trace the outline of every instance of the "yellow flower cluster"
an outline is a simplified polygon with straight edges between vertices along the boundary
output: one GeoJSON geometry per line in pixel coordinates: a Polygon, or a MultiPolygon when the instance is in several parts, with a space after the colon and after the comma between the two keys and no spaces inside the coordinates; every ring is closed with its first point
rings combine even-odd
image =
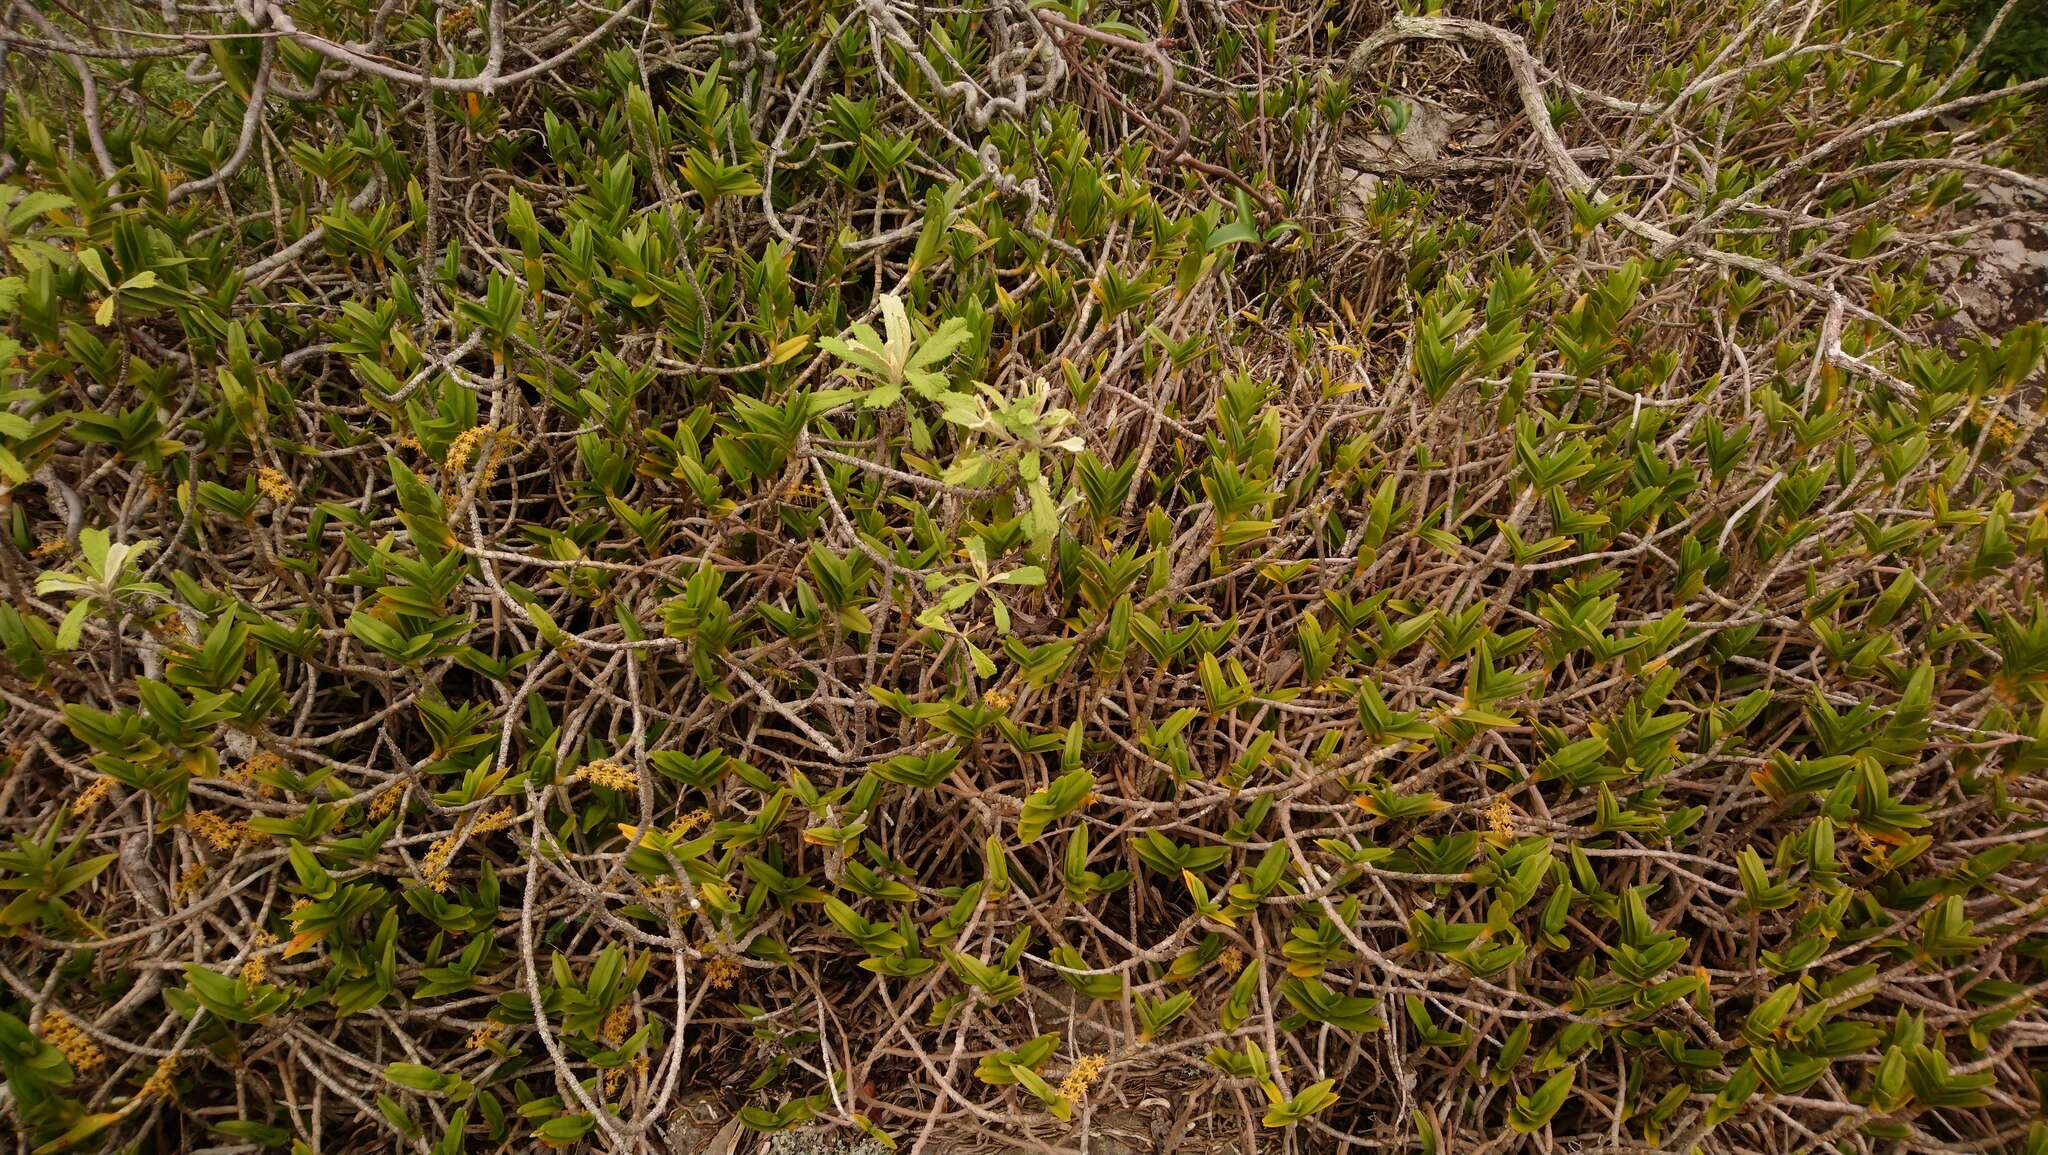
{"type": "Polygon", "coordinates": [[[229,820],[214,812],[194,811],[187,815],[185,825],[194,833],[211,845],[215,850],[230,851],[248,843],[260,841],[261,836],[241,823],[229,820]]]}
{"type": "Polygon", "coordinates": [[[734,960],[721,956],[707,961],[702,978],[712,990],[723,990],[731,988],[743,972],[743,968],[734,960]]]}
{"type": "MultiPolygon", "coordinates": [[[[444,893],[448,885],[448,869],[461,837],[461,830],[456,830],[436,840],[422,860],[421,869],[422,878],[435,893],[444,893]]],[[[479,838],[510,825],[516,820],[516,813],[511,807],[503,807],[473,819],[468,830],[468,838],[479,838]]]]}
{"type": "Polygon", "coordinates": [[[477,819],[471,831],[472,837],[480,837],[512,825],[516,821],[517,815],[511,807],[504,807],[486,814],[477,819]]]}
{"type": "Polygon", "coordinates": [[[667,832],[670,838],[679,838],[690,833],[698,828],[711,822],[713,817],[709,810],[700,808],[682,815],[676,819],[667,832]]]}
{"type": "Polygon", "coordinates": [[[259,491],[277,505],[282,506],[291,504],[296,498],[296,492],[282,472],[272,467],[262,467],[258,473],[257,484],[259,491]]]}
{"type": "Polygon", "coordinates": [[[270,750],[259,751],[242,762],[235,773],[235,780],[247,780],[261,774],[274,772],[284,767],[285,763],[281,756],[270,750]]]}
{"type": "MultiPolygon", "coordinates": [[[[674,924],[688,917],[688,892],[680,879],[670,876],[641,883],[643,892],[674,924]]],[[[703,950],[708,954],[712,948],[705,946],[703,950]]]]}
{"type": "Polygon", "coordinates": [[[238,784],[252,786],[264,797],[274,796],[278,792],[274,786],[258,781],[258,775],[272,773],[284,767],[284,759],[272,751],[260,751],[245,761],[226,777],[228,781],[238,784]]]}
{"type": "Polygon", "coordinates": [[[1069,1100],[1078,1101],[1086,1096],[1091,1086],[1101,1077],[1107,1066],[1107,1058],[1101,1055],[1089,1055],[1077,1061],[1064,1078],[1059,1088],[1059,1093],[1069,1100]]]}
{"type": "Polygon", "coordinates": [[[637,772],[612,760],[607,759],[590,762],[576,771],[574,778],[623,792],[637,790],[639,783],[637,772]]]}
{"type": "Polygon", "coordinates": [[[1491,833],[1499,837],[1506,838],[1513,836],[1516,828],[1515,823],[1516,814],[1505,794],[1495,795],[1488,808],[1486,815],[1491,833]]]}
{"type": "Polygon", "coordinates": [[[1241,972],[1245,962],[1244,957],[1240,949],[1233,945],[1225,948],[1219,955],[1217,961],[1219,967],[1225,975],[1233,977],[1241,972]]]}
{"type": "Polygon", "coordinates": [[[167,1096],[172,1090],[171,1080],[179,1065],[179,1057],[174,1054],[160,1060],[154,1070],[136,1096],[136,1101],[140,1102],[156,1096],[167,1096]]]}
{"type": "Polygon", "coordinates": [[[471,1051],[486,1050],[503,1034],[504,1025],[496,1021],[487,1021],[472,1032],[467,1042],[467,1049],[471,1051]]]}
{"type": "Polygon", "coordinates": [[[478,448],[494,429],[489,426],[474,426],[457,435],[448,450],[444,459],[444,473],[451,475],[459,473],[466,468],[478,448]]]}
{"type": "Polygon", "coordinates": [[[500,430],[493,430],[498,434],[493,438],[492,446],[484,467],[483,481],[487,485],[493,480],[504,461],[523,442],[517,436],[500,430]]]}
{"type": "Polygon", "coordinates": [[[743,969],[737,961],[721,953],[717,953],[720,949],[714,942],[706,941],[699,944],[699,951],[706,955],[702,965],[702,979],[713,990],[728,990],[743,973],[743,969]]]}
{"type": "Polygon", "coordinates": [[[405,786],[399,785],[385,790],[377,795],[372,801],[368,809],[368,816],[373,821],[380,821],[391,813],[406,791],[405,786]]]}
{"type": "Polygon", "coordinates": [[[421,863],[421,874],[428,886],[436,893],[444,893],[448,885],[447,870],[458,841],[458,833],[452,832],[436,840],[431,846],[421,863]]]}
{"type": "Polygon", "coordinates": [[[206,873],[206,865],[202,863],[195,863],[188,867],[183,873],[174,890],[174,900],[182,901],[193,890],[206,873]]]}
{"type": "Polygon", "coordinates": [[[625,1039],[631,1016],[631,1006],[626,1003],[621,1003],[608,1014],[600,1029],[600,1037],[606,1045],[615,1048],[625,1039]]]}
{"type": "Polygon", "coordinates": [[[608,1096],[616,1094],[629,1071],[645,1078],[651,1066],[649,1056],[644,1050],[634,1056],[629,1065],[613,1068],[605,1074],[605,1092],[608,1096]]]}
{"type": "Polygon", "coordinates": [[[88,1037],[78,1025],[61,1011],[52,1010],[43,1019],[39,1027],[39,1032],[44,1041],[61,1052],[75,1073],[82,1076],[99,1065],[106,1059],[102,1049],[88,1037]]]}
{"type": "Polygon", "coordinates": [[[115,782],[113,778],[101,776],[83,791],[73,805],[73,810],[76,815],[82,817],[91,813],[109,794],[115,782]]]}
{"type": "Polygon", "coordinates": [[[259,930],[251,939],[249,956],[241,968],[240,977],[246,985],[253,987],[264,983],[267,978],[267,963],[261,952],[267,948],[276,944],[278,940],[267,930],[259,930]]]}

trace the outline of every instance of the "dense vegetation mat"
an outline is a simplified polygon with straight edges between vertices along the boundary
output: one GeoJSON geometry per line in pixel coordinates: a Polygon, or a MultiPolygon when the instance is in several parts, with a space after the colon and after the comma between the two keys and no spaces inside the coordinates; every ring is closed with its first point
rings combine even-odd
{"type": "Polygon", "coordinates": [[[2041,509],[2041,324],[1984,334],[1958,322],[1944,292],[1983,228],[2041,214],[2043,103],[2026,4],[1936,10],[1910,0],[1515,0],[1406,12],[1362,4],[614,0],[512,3],[18,0],[0,22],[6,108],[0,154],[0,701],[1,1066],[10,1149],[347,1153],[743,1149],[784,1128],[916,1151],[2046,1152],[2048,521],[2041,509]]]}

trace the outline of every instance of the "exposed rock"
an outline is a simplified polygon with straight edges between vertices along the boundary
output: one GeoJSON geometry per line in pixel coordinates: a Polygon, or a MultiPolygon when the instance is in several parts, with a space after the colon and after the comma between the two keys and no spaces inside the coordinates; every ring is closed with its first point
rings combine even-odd
{"type": "Polygon", "coordinates": [[[1953,277],[1949,288],[1968,326],[1994,335],[2048,315],[2048,224],[2037,215],[2025,214],[2026,201],[2005,187],[1993,187],[1985,192],[1980,210],[1988,224],[1964,244],[1971,251],[1967,258],[1949,258],[1940,263],[1953,277]]]}
{"type": "Polygon", "coordinates": [[[805,1129],[768,1136],[762,1147],[762,1155],[889,1155],[887,1148],[875,1140],[864,1138],[857,1141],[849,1141],[837,1133],[825,1130],[805,1129]]]}
{"type": "Polygon", "coordinates": [[[1339,219],[1351,224],[1361,218],[1385,174],[1404,172],[1440,174],[1462,166],[1460,154],[1479,142],[1492,140],[1499,130],[1491,118],[1475,118],[1455,111],[1427,97],[1405,94],[1395,98],[1406,108],[1406,118],[1398,135],[1375,131],[1340,141],[1342,191],[1337,208],[1339,219]]]}

